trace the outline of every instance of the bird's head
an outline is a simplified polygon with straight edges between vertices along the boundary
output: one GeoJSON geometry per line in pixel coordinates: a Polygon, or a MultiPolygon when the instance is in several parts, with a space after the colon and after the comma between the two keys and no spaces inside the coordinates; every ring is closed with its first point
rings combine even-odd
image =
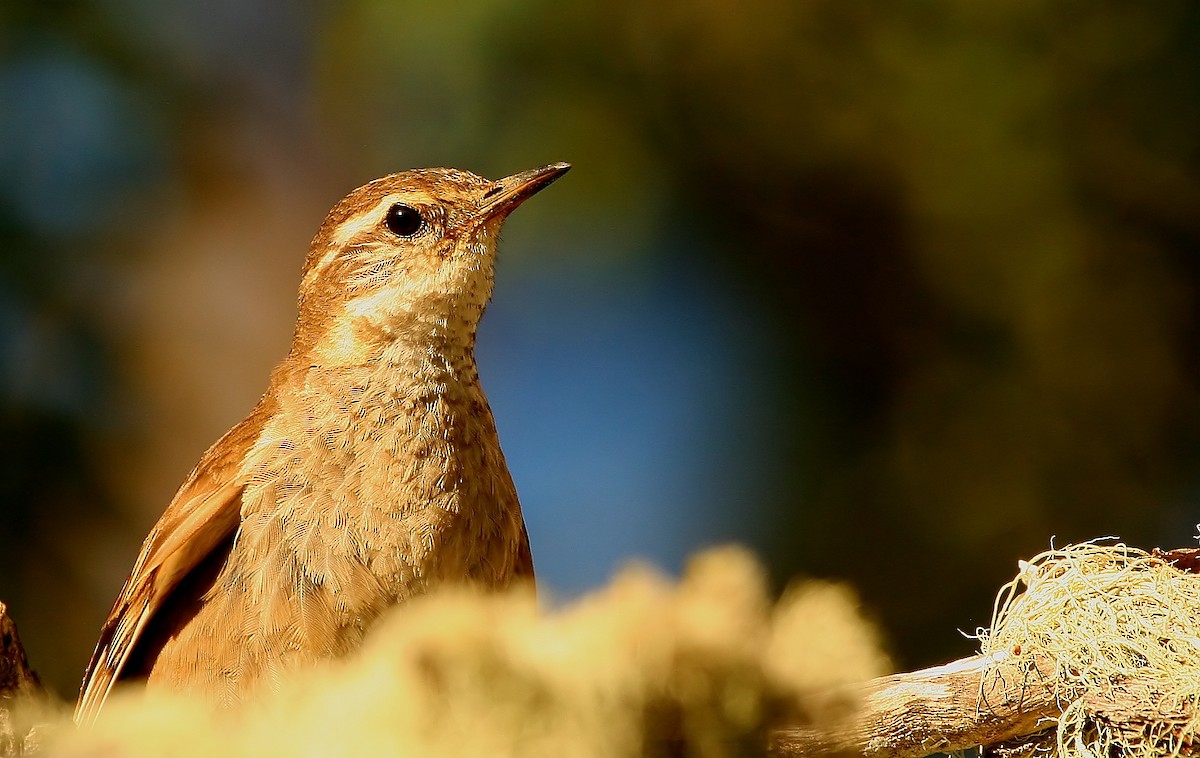
{"type": "Polygon", "coordinates": [[[412,170],[383,177],[354,190],[331,210],[311,245],[300,288],[298,324],[293,348],[326,365],[347,365],[368,362],[383,346],[401,339],[416,346],[440,341],[471,346],[481,314],[492,293],[497,236],[508,213],[568,170],[570,164],[556,163],[493,181],[465,171],[443,168],[412,170]]]}

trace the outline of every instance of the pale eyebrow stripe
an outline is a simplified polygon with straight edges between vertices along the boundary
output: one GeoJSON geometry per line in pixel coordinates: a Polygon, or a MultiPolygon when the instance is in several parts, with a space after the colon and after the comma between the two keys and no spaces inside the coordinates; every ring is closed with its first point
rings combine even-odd
{"type": "Polygon", "coordinates": [[[373,207],[348,218],[337,227],[331,236],[331,248],[313,267],[305,278],[305,283],[309,282],[325,268],[329,266],[342,250],[363,232],[375,226],[381,218],[386,208],[397,202],[429,202],[433,200],[426,192],[418,191],[406,194],[394,193],[383,198],[373,207]]]}
{"type": "Polygon", "coordinates": [[[380,210],[383,205],[390,206],[394,200],[390,197],[385,199],[370,209],[351,217],[340,224],[335,230],[331,239],[335,247],[342,247],[366,230],[376,225],[381,215],[380,210]]]}
{"type": "Polygon", "coordinates": [[[385,198],[368,210],[359,213],[342,222],[333,232],[329,251],[314,265],[305,278],[305,283],[310,282],[333,262],[346,245],[361,233],[377,223],[381,207],[393,203],[395,195],[385,198]]]}
{"type": "Polygon", "coordinates": [[[383,198],[374,206],[368,210],[351,217],[339,225],[332,236],[332,242],[337,246],[343,246],[350,242],[362,232],[378,223],[384,214],[384,209],[396,203],[403,202],[413,204],[421,204],[433,202],[433,198],[426,192],[418,190],[401,193],[393,193],[383,198]]]}

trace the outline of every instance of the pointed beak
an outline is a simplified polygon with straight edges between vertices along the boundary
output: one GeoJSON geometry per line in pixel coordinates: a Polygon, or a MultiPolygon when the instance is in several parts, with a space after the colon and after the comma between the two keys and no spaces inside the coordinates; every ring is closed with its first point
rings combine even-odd
{"type": "Polygon", "coordinates": [[[527,199],[559,178],[571,168],[570,163],[558,162],[516,174],[497,181],[485,192],[482,199],[479,214],[481,222],[506,215],[527,199]]]}

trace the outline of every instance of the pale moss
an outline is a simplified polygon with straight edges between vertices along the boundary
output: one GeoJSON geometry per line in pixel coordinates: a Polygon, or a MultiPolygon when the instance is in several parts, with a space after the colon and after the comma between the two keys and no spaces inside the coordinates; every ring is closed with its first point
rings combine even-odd
{"type": "Polygon", "coordinates": [[[830,687],[884,673],[887,662],[878,649],[877,633],[857,615],[853,594],[829,584],[799,585],[777,609],[770,601],[762,568],[745,550],[721,549],[698,556],[677,585],[644,567],[625,570],[601,591],[561,609],[541,614],[529,593],[486,596],[451,590],[405,605],[383,621],[356,657],[291,674],[276,689],[235,713],[213,714],[184,696],[147,698],[135,691],[116,694],[92,731],[76,731],[61,719],[44,734],[53,755],[182,756],[337,755],[498,756],[594,758],[671,754],[682,739],[690,756],[738,755],[763,745],[768,720],[786,711],[794,719],[813,718],[812,694],[830,687]]]}
{"type": "Polygon", "coordinates": [[[991,630],[980,633],[982,654],[1013,656],[1030,661],[1035,654],[1053,661],[1057,673],[1050,683],[1065,708],[1045,749],[1062,758],[1161,758],[1199,753],[1197,705],[1200,701],[1200,575],[1175,568],[1164,558],[1122,545],[1088,543],[1049,551],[1021,564],[1019,575],[999,592],[991,630]],[[1135,693],[1136,711],[1129,712],[1129,693],[1135,693]]]}

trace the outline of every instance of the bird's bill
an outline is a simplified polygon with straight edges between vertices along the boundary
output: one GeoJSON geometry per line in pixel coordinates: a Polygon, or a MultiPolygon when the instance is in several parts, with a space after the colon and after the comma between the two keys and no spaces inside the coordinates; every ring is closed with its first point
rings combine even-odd
{"type": "Polygon", "coordinates": [[[569,163],[559,162],[515,174],[499,180],[484,194],[479,216],[484,220],[506,215],[527,199],[559,178],[572,167],[569,163]]]}

